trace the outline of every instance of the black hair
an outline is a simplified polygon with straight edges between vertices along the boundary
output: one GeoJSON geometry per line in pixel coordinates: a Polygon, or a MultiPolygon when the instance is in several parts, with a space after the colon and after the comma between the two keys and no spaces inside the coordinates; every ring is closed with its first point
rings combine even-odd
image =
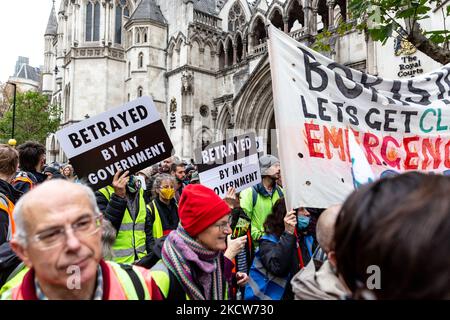
{"type": "Polygon", "coordinates": [[[365,292],[371,292],[379,299],[450,299],[450,260],[448,256],[450,249],[450,177],[440,175],[411,172],[392,177],[385,178],[354,191],[345,201],[337,219],[334,239],[338,271],[356,298],[365,292]],[[368,271],[376,267],[380,272],[380,288],[367,285],[370,276],[373,281],[373,274],[368,271]]]}

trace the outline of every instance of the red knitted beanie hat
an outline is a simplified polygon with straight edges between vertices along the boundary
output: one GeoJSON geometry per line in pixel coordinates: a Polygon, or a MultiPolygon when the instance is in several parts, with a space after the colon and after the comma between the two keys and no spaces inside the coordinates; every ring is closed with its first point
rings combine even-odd
{"type": "Polygon", "coordinates": [[[230,209],[226,202],[221,199],[214,191],[200,184],[191,184],[183,189],[179,204],[178,211],[181,223],[183,227],[191,237],[195,237],[211,225],[224,216],[230,213],[230,209]]]}

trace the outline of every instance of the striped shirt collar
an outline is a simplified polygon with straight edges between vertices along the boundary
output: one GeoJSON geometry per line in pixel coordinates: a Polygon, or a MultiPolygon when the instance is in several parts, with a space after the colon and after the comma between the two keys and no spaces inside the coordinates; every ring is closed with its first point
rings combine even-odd
{"type": "MultiPolygon", "coordinates": [[[[103,278],[102,271],[100,265],[99,265],[97,269],[96,288],[93,296],[91,300],[102,300],[103,298],[103,278]]],[[[36,277],[35,276],[34,281],[36,293],[38,300],[48,300],[48,297],[46,297],[41,288],[36,277]]]]}

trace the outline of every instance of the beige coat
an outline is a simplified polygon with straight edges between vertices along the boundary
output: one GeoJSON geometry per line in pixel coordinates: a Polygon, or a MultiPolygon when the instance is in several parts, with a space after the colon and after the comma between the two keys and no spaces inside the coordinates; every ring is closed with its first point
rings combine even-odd
{"type": "Polygon", "coordinates": [[[315,270],[315,265],[312,259],[304,268],[296,274],[291,281],[292,288],[296,300],[339,300],[348,293],[343,285],[333,271],[328,260],[326,260],[318,271],[315,270]]]}

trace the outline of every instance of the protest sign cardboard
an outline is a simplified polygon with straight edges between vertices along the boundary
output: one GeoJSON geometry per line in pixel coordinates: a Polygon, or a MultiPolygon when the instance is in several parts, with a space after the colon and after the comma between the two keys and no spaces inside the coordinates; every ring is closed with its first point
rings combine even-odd
{"type": "Polygon", "coordinates": [[[450,65],[445,66],[438,70],[412,79],[390,80],[366,74],[337,63],[301,44],[270,25],[269,32],[269,53],[274,99],[275,119],[278,132],[279,152],[284,189],[288,208],[307,207],[324,207],[343,202],[353,189],[348,133],[352,130],[367,159],[376,178],[396,172],[412,170],[430,171],[447,174],[450,167],[450,65]]]}
{"type": "Polygon", "coordinates": [[[257,152],[255,134],[251,133],[238,136],[208,145],[205,149],[199,148],[195,150],[195,159],[198,167],[200,183],[215,191],[220,197],[224,197],[229,187],[233,187],[239,192],[245,189],[261,182],[258,154],[257,152]]]}
{"type": "Polygon", "coordinates": [[[122,106],[107,111],[96,116],[62,129],[56,133],[57,138],[75,170],[79,178],[83,179],[94,189],[98,189],[107,185],[111,184],[114,175],[118,170],[136,172],[151,165],[171,156],[173,147],[159,114],[150,97],[141,97],[122,106]]]}

